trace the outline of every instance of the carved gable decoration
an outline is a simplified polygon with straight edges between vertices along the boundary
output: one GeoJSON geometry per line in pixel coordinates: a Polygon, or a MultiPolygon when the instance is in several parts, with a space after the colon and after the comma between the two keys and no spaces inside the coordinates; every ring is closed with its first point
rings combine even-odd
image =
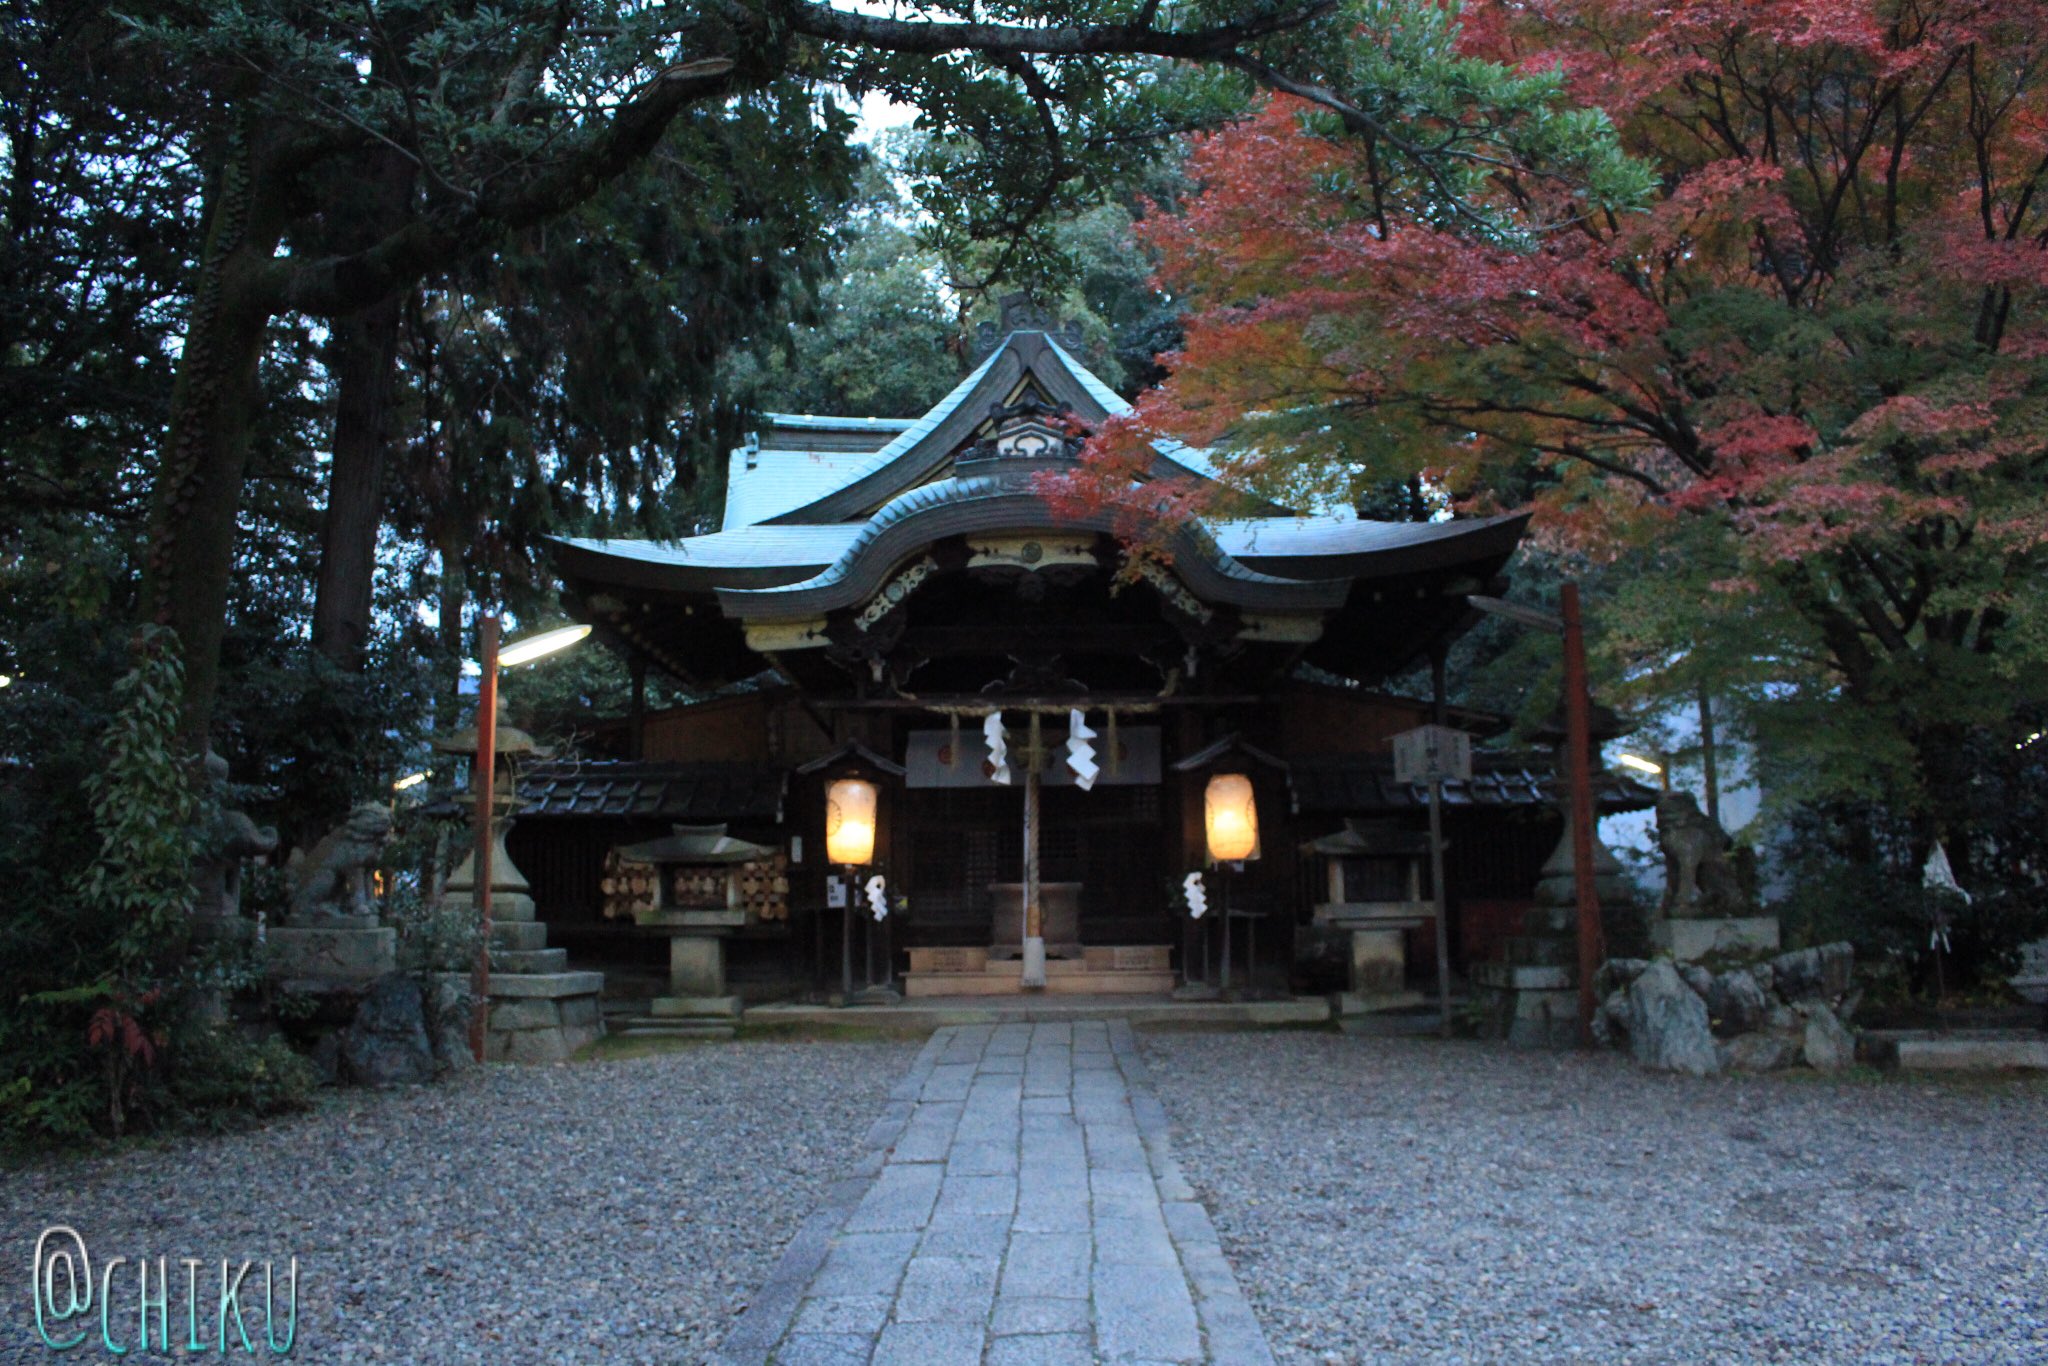
{"type": "Polygon", "coordinates": [[[1068,404],[1054,405],[1033,389],[1013,403],[992,405],[980,440],[960,452],[955,463],[961,466],[986,466],[996,464],[1066,462],[1077,458],[1085,437],[1068,404]]]}

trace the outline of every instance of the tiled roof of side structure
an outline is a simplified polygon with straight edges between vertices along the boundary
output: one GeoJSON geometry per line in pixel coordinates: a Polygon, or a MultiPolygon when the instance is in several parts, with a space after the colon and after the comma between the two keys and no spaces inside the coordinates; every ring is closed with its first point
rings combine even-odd
{"type": "Polygon", "coordinates": [[[858,450],[823,451],[765,447],[752,453],[742,446],[730,455],[723,527],[727,531],[752,526],[804,506],[849,483],[874,462],[874,452],[858,450]]]}
{"type": "MultiPolygon", "coordinates": [[[[1288,779],[1296,812],[1338,815],[1364,815],[1428,808],[1428,785],[1396,782],[1389,754],[1296,758],[1290,761],[1288,779]]],[[[1556,773],[1546,757],[1527,753],[1475,752],[1470,780],[1448,780],[1442,787],[1446,807],[1556,807],[1561,797],[1556,773]]],[[[1600,771],[1593,776],[1598,811],[1607,814],[1645,809],[1655,804],[1657,792],[1619,774],[1600,771]]]]}
{"type": "MultiPolygon", "coordinates": [[[[931,409],[904,427],[894,438],[877,450],[843,466],[840,477],[828,487],[821,487],[815,495],[783,511],[793,511],[839,488],[845,487],[883,469],[916,446],[920,440],[947,419],[972,393],[983,377],[1003,352],[998,348],[931,409]]],[[[727,527],[735,524],[728,509],[727,527]]]]}
{"type": "Polygon", "coordinates": [[[517,789],[519,817],[641,817],[680,821],[747,820],[780,821],[787,778],[778,767],[762,764],[700,762],[562,761],[532,765],[520,774],[517,789]]]}
{"type": "Polygon", "coordinates": [[[663,564],[706,569],[748,569],[814,565],[821,569],[837,561],[863,528],[858,523],[751,526],[668,542],[632,539],[558,538],[558,544],[648,564],[663,564]]]}

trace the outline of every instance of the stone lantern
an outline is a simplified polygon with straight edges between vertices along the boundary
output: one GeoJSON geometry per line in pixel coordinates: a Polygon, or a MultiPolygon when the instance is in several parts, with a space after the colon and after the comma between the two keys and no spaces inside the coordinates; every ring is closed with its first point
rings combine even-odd
{"type": "MultiPolygon", "coordinates": [[[[537,743],[531,735],[506,723],[501,697],[497,712],[494,746],[493,838],[491,888],[494,922],[532,923],[536,916],[529,882],[510,859],[504,843],[516,802],[514,790],[517,767],[531,760],[549,758],[553,752],[537,743]]],[[[469,907],[475,904],[476,855],[473,849],[450,875],[444,889],[444,905],[469,907]]],[[[472,758],[477,754],[477,731],[474,723],[432,742],[436,752],[472,758]]],[[[545,931],[531,944],[518,947],[540,948],[545,931]]]]}
{"type": "MultiPolygon", "coordinates": [[[[1578,1042],[1576,873],[1567,727],[1561,710],[1533,737],[1551,746],[1554,757],[1558,806],[1563,826],[1558,844],[1541,868],[1533,904],[1525,915],[1522,933],[1507,940],[1504,962],[1480,964],[1473,968],[1473,985],[1493,1001],[1500,1029],[1512,1045],[1569,1048],[1578,1042]]],[[[1604,923],[1627,911],[1632,899],[1626,871],[1614,854],[1600,841],[1596,827],[1591,840],[1596,890],[1604,923]]],[[[1589,719],[1589,738],[1594,752],[1589,766],[1596,788],[1594,807],[1597,824],[1597,788],[1602,770],[1597,760],[1601,743],[1627,732],[1614,710],[1594,704],[1589,719]]]]}
{"type": "MultiPolygon", "coordinates": [[[[490,971],[484,1045],[486,1059],[542,1063],[561,1060],[603,1034],[600,998],[604,975],[594,971],[569,971],[566,950],[547,947],[546,925],[538,919],[531,886],[507,854],[505,836],[515,810],[516,769],[529,761],[548,758],[551,752],[526,733],[505,723],[501,702],[496,721],[490,893],[492,920],[489,953],[490,971]]],[[[444,890],[443,907],[471,910],[477,904],[474,848],[451,874],[444,890]]],[[[475,758],[478,734],[472,724],[433,743],[439,752],[475,758]]]]}

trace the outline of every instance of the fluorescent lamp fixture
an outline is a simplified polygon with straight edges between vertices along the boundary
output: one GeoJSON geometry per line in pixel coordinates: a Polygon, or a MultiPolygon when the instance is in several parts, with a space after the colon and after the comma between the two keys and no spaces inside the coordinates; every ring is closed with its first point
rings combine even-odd
{"type": "Polygon", "coordinates": [[[572,646],[590,634],[592,628],[585,623],[544,632],[512,644],[501,650],[498,661],[501,668],[510,667],[534,661],[572,646]]]}
{"type": "Polygon", "coordinates": [[[1648,774],[1655,775],[1660,774],[1664,771],[1661,765],[1636,755],[1624,753],[1617,755],[1617,762],[1623,766],[1648,774]]]}
{"type": "Polygon", "coordinates": [[[413,773],[402,777],[393,783],[392,791],[402,791],[419,785],[427,781],[429,774],[423,771],[413,773]]]}

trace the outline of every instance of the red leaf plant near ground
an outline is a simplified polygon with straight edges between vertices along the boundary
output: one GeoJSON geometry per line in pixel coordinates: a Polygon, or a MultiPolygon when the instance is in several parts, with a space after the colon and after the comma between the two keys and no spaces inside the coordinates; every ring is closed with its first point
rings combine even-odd
{"type": "Polygon", "coordinates": [[[159,1003],[161,992],[153,988],[136,998],[118,994],[107,1004],[95,1010],[87,1024],[87,1042],[90,1047],[103,1050],[109,1086],[109,1119],[113,1133],[118,1136],[124,1128],[126,1106],[131,1100],[136,1076],[154,1065],[162,1040],[149,1032],[138,1017],[159,1003]]]}
{"type": "Polygon", "coordinates": [[[1145,219],[1162,286],[1188,302],[1186,337],[1166,383],[1092,441],[1084,475],[1046,484],[1056,502],[1122,508],[1132,526],[1229,512],[1214,494],[1136,482],[1161,438],[1228,447],[1227,471],[1281,501],[1354,502],[1371,486],[1423,476],[1473,511],[1533,501],[1539,538],[1603,559],[1631,557],[1667,606],[1612,605],[1610,642],[1634,664],[1670,658],[1738,623],[1776,633],[1771,666],[1817,693],[1851,702],[1873,726],[1858,759],[1907,805],[1936,813],[1966,778],[1942,757],[1967,727],[2005,727],[2048,653],[2048,83],[2048,5],[2034,0],[1749,0],[1480,0],[1463,8],[1462,51],[1559,75],[1576,101],[1605,110],[1628,150],[1656,170],[1658,191],[1638,212],[1588,211],[1583,188],[1538,166],[1501,165],[1477,195],[1496,233],[1438,211],[1386,171],[1370,143],[1282,97],[1191,147],[1192,194],[1178,212],[1145,219]]]}

